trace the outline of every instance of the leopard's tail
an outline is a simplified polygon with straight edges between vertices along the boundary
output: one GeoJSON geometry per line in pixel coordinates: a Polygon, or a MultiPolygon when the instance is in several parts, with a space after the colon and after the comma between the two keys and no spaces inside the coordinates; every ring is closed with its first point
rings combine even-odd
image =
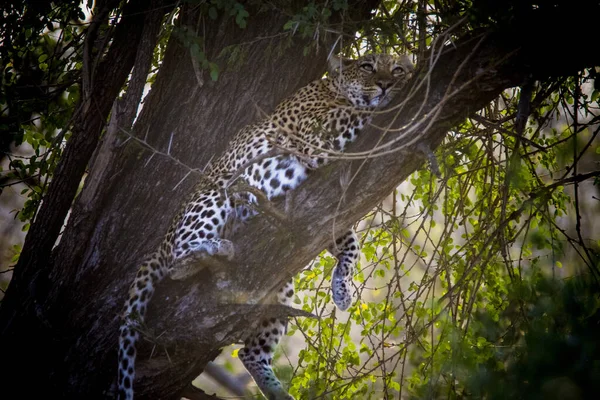
{"type": "Polygon", "coordinates": [[[156,285],[165,277],[168,271],[168,267],[165,262],[165,258],[156,253],[145,261],[141,266],[131,286],[128,299],[125,304],[120,328],[118,358],[118,400],[133,400],[134,395],[133,386],[135,374],[136,344],[139,339],[139,331],[144,322],[147,307],[154,293],[156,285]]]}

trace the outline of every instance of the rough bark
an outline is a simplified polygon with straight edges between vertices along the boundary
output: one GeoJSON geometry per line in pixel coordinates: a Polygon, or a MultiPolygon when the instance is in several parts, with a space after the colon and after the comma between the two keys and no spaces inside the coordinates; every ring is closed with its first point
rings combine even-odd
{"type": "MultiPolygon", "coordinates": [[[[398,114],[390,112],[377,117],[373,124],[406,129],[387,132],[385,140],[397,138],[409,127],[418,127],[404,137],[402,143],[414,142],[403,151],[367,160],[337,162],[315,173],[292,197],[294,212],[278,224],[266,218],[256,218],[233,239],[238,255],[225,267],[227,292],[216,287],[216,278],[207,270],[184,282],[165,282],[153,299],[147,326],[161,339],[142,345],[135,386],[139,398],[176,398],[183,388],[218,354],[221,347],[239,340],[246,328],[262,314],[269,314],[270,308],[234,304],[248,300],[258,301],[302,268],[331,240],[333,223],[340,230],[355,222],[424,162],[418,144],[425,143],[433,150],[440,144],[448,130],[485,105],[506,88],[520,84],[526,76],[542,77],[551,74],[566,74],[599,62],[597,54],[573,47],[571,57],[548,60],[559,33],[529,29],[564,22],[560,9],[556,15],[503,31],[464,38],[445,48],[431,72],[429,92],[419,89],[398,114]],[[338,180],[344,168],[356,169],[361,168],[337,209],[343,190],[338,180]],[[152,359],[148,356],[153,347],[157,347],[152,359]]],[[[186,191],[194,182],[193,175],[178,185],[188,171],[168,157],[153,155],[151,151],[123,135],[105,138],[58,247],[53,252],[51,265],[57,266],[47,278],[53,285],[45,299],[34,299],[41,304],[46,325],[38,322],[12,329],[11,345],[26,349],[28,341],[39,341],[32,352],[24,351],[30,361],[41,350],[42,366],[34,372],[49,378],[43,393],[64,398],[103,398],[115,376],[118,314],[140,259],[159,242],[186,191]],[[62,364],[60,368],[50,368],[50,363],[62,364]],[[34,335],[26,329],[39,329],[34,335]]],[[[322,47],[309,58],[302,57],[304,43],[295,41],[281,51],[277,50],[287,40],[278,34],[287,17],[272,11],[251,15],[247,30],[239,30],[232,19],[206,25],[207,58],[215,59],[224,46],[248,41],[249,54],[241,69],[225,71],[215,84],[204,74],[204,85],[200,87],[187,49],[172,42],[160,73],[133,132],[164,153],[170,147],[172,156],[193,167],[202,167],[213,154],[218,154],[235,131],[257,117],[253,105],[268,111],[286,95],[323,73],[327,49],[322,47]]],[[[350,151],[370,149],[382,133],[371,126],[350,151]]],[[[579,17],[581,36],[593,37],[595,10],[579,17]]],[[[8,352],[16,366],[10,378],[19,381],[17,374],[30,374],[25,363],[16,362],[20,352],[8,352]]],[[[416,85],[426,76],[426,61],[410,85],[416,85]]],[[[190,26],[198,26],[197,14],[184,14],[190,26]]],[[[276,201],[274,206],[282,208],[282,201],[276,201]]]]}

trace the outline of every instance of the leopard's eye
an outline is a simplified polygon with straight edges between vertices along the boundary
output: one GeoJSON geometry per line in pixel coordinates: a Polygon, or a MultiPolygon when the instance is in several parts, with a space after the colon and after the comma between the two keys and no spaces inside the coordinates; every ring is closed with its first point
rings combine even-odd
{"type": "Polygon", "coordinates": [[[403,75],[405,72],[404,68],[399,66],[397,67],[396,67],[392,70],[392,74],[395,76],[403,75]]]}
{"type": "Polygon", "coordinates": [[[360,67],[363,70],[369,72],[373,72],[374,70],[374,68],[372,64],[368,63],[363,63],[365,64],[361,64],[360,67]]]}

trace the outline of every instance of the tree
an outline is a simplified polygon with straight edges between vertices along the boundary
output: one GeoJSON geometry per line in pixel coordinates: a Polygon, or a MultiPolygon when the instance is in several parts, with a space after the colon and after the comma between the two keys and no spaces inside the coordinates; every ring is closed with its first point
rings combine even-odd
{"type": "MultiPolygon", "coordinates": [[[[80,99],[70,120],[70,134],[31,227],[0,310],[0,331],[7,348],[3,357],[10,366],[7,380],[16,391],[23,377],[35,376],[39,385],[30,394],[51,393],[63,398],[102,398],[109,395],[116,368],[115,352],[120,310],[139,261],[156,246],[183,198],[211,157],[221,152],[232,135],[264,110],[268,112],[285,96],[324,73],[327,56],[332,51],[351,52],[351,43],[376,50],[404,48],[403,36],[418,57],[417,73],[393,111],[378,116],[346,158],[318,172],[293,194],[294,213],[280,218],[268,215],[256,219],[233,238],[238,255],[225,269],[232,293],[222,299],[209,270],[185,282],[166,282],[155,295],[147,324],[156,342],[141,351],[152,352],[154,347],[165,349],[146,361],[138,362],[137,395],[150,398],[177,398],[221,348],[240,339],[253,321],[274,312],[267,307],[233,304],[231,298],[261,299],[299,271],[325,247],[335,229],[345,229],[365,215],[428,158],[435,170],[435,158],[428,157],[451,132],[463,132],[466,116],[491,124],[513,150],[507,158],[517,166],[522,148],[538,143],[523,133],[528,108],[543,115],[548,97],[568,84],[577,87],[585,69],[600,65],[597,53],[588,50],[585,40],[573,40],[568,57],[548,57],[564,34],[577,28],[578,38],[592,38],[599,5],[586,2],[507,2],[500,10],[491,2],[405,2],[395,7],[385,2],[279,3],[213,1],[181,4],[167,44],[158,35],[175,6],[162,0],[126,2],[98,1],[92,20],[82,32],[80,99]],[[506,108],[514,111],[506,121],[491,120],[474,114],[492,103],[505,89],[520,86],[520,102],[506,100],[506,108]],[[139,116],[134,120],[148,74],[153,67],[159,69],[139,116]],[[338,184],[350,169],[352,181],[338,184]],[[545,27],[557,25],[564,29],[549,32],[545,27]],[[86,169],[85,184],[76,195],[86,169]],[[156,47],[163,59],[157,64],[156,47]],[[62,233],[67,211],[72,210],[62,233]],[[414,26],[414,32],[398,30],[414,26]]],[[[468,279],[484,276],[482,264],[503,251],[496,238],[512,244],[517,235],[507,236],[521,216],[554,200],[554,188],[598,176],[598,171],[566,177],[552,184],[537,183],[532,188],[514,183],[520,167],[502,177],[507,187],[516,187],[519,194],[531,189],[520,207],[507,206],[520,197],[506,188],[504,206],[490,229],[478,231],[489,237],[472,248],[465,264],[455,266],[443,290],[446,303],[457,307],[459,297],[475,299],[468,279]]],[[[576,241],[593,272],[597,258],[580,237],[576,241]]],[[[452,154],[471,151],[459,134],[447,142],[461,147],[452,154]]],[[[432,316],[413,335],[423,334],[440,316],[432,316]]],[[[444,174],[456,167],[446,158],[442,164],[444,174]]],[[[35,18],[48,10],[27,9],[35,18]]],[[[392,375],[382,378],[386,387],[391,385],[392,375]]],[[[31,28],[36,35],[43,29],[36,25],[31,28]]],[[[581,93],[573,98],[583,105],[581,93]]],[[[436,182],[429,176],[420,183],[436,182]]],[[[282,210],[281,200],[272,206],[282,210]]],[[[74,18],[67,12],[64,22],[74,18]]]]}

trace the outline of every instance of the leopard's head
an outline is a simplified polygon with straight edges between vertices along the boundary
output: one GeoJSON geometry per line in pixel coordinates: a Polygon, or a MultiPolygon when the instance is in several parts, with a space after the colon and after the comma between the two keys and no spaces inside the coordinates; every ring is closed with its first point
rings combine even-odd
{"type": "Polygon", "coordinates": [[[330,70],[329,77],[334,83],[335,90],[357,107],[368,107],[385,106],[391,99],[394,93],[400,89],[410,77],[414,69],[413,65],[408,56],[395,57],[387,54],[367,54],[356,60],[340,58],[335,56],[330,57],[330,70]]]}

